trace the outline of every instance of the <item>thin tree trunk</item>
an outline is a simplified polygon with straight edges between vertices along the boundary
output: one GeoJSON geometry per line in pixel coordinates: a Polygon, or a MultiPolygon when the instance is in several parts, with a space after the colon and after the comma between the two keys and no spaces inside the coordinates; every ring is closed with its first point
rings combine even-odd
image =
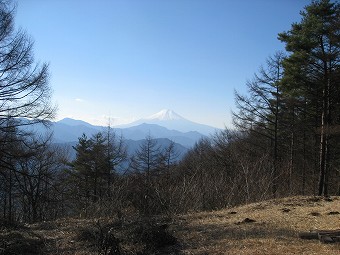
{"type": "Polygon", "coordinates": [[[305,195],[306,183],[306,132],[307,131],[303,130],[303,158],[302,175],[302,189],[301,191],[302,195],[305,195]]]}
{"type": "Polygon", "coordinates": [[[8,199],[8,220],[11,221],[13,220],[13,203],[12,199],[13,200],[12,196],[13,188],[12,171],[13,170],[9,170],[9,182],[8,199]]]}
{"type": "Polygon", "coordinates": [[[320,149],[320,169],[319,190],[318,195],[328,196],[329,162],[329,137],[330,115],[330,82],[327,76],[327,72],[327,70],[325,75],[327,82],[323,91],[323,104],[321,124],[321,128],[320,149]]]}
{"type": "MultiPolygon", "coordinates": [[[[278,188],[278,179],[277,181],[278,175],[278,124],[279,104],[279,87],[277,83],[276,86],[276,97],[275,114],[274,133],[274,165],[273,178],[274,176],[273,183],[273,188],[272,190],[274,199],[276,197],[278,188]]],[[[278,65],[277,68],[277,80],[280,80],[280,65],[278,65]]]]}

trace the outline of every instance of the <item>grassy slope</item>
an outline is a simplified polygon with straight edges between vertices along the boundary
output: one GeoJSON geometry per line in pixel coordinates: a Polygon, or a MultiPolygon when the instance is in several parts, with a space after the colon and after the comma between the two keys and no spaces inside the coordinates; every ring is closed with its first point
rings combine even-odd
{"type": "Polygon", "coordinates": [[[332,255],[336,254],[340,254],[340,243],[334,244],[323,244],[316,240],[302,240],[297,237],[299,232],[307,232],[311,230],[330,229],[340,229],[340,197],[333,197],[330,202],[320,198],[306,197],[294,197],[267,201],[215,212],[199,213],[181,216],[175,224],[174,229],[184,247],[184,254],[279,254],[328,254],[332,255]],[[255,220],[255,222],[249,223],[243,222],[247,218],[255,220]]]}
{"type": "MultiPolygon", "coordinates": [[[[340,229],[340,197],[332,197],[330,201],[319,198],[309,197],[292,197],[281,199],[266,201],[218,211],[187,214],[175,217],[170,224],[169,231],[178,239],[179,244],[158,254],[270,254],[321,254],[340,255],[340,243],[334,244],[323,244],[316,240],[303,240],[298,238],[298,233],[318,229],[340,229]],[[255,220],[255,222],[245,222],[246,218],[255,220]]],[[[0,232],[0,255],[1,253],[1,245],[13,246],[14,254],[98,254],[88,241],[92,238],[91,234],[98,230],[96,220],[63,219],[55,221],[29,225],[23,228],[10,229],[2,228],[0,232]],[[88,240],[84,242],[79,239],[80,232],[88,240]],[[27,247],[31,247],[32,252],[22,253],[27,247]]],[[[141,248],[130,240],[131,229],[135,224],[125,224],[123,231],[115,227],[115,236],[121,240],[121,246],[125,254],[135,254],[141,248]]],[[[100,219],[101,225],[108,224],[110,220],[100,219]]]]}

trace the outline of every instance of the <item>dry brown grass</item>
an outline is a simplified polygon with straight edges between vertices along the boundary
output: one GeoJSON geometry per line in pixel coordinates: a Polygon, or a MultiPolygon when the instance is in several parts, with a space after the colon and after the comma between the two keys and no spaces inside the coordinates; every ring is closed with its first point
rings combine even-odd
{"type": "MultiPolygon", "coordinates": [[[[289,254],[318,254],[340,255],[340,243],[334,244],[324,244],[316,240],[303,240],[298,237],[298,233],[313,230],[323,230],[340,229],[340,203],[340,197],[333,197],[329,200],[316,197],[304,197],[300,196],[266,201],[218,211],[194,213],[180,215],[172,219],[169,230],[180,243],[174,247],[155,254],[195,254],[199,255],[210,254],[262,254],[266,255],[289,254]]],[[[89,240],[91,240],[91,234],[98,230],[98,220],[72,219],[73,218],[28,225],[24,228],[8,229],[1,229],[0,238],[13,245],[16,237],[23,242],[28,242],[26,247],[31,244],[36,246],[31,254],[75,254],[79,255],[92,254],[100,254],[89,240]]],[[[136,222],[127,222],[121,229],[113,219],[99,219],[100,224],[114,226],[115,236],[121,240],[120,244],[124,255],[137,254],[142,248],[140,243],[132,242],[136,222]]],[[[21,250],[23,246],[13,247],[14,250],[21,250]]],[[[161,217],[157,222],[165,222],[161,217]]]]}
{"type": "Polygon", "coordinates": [[[315,197],[290,197],[292,198],[277,199],[214,212],[196,213],[180,216],[173,227],[173,229],[183,246],[182,253],[187,254],[280,254],[326,254],[333,255],[340,254],[340,244],[325,244],[321,243],[317,240],[303,240],[298,238],[298,233],[313,230],[330,229],[340,229],[340,213],[340,201],[340,197],[333,197],[329,200],[315,197]],[[245,223],[246,218],[255,220],[255,222],[245,223]]]}
{"type": "Polygon", "coordinates": [[[60,254],[60,255],[67,254],[83,255],[88,254],[94,254],[91,248],[82,242],[79,242],[79,232],[84,228],[95,224],[94,220],[77,219],[71,218],[66,219],[61,219],[51,222],[45,222],[36,224],[28,225],[30,229],[43,238],[44,242],[44,246],[42,254],[51,254],[55,255],[60,254]]]}

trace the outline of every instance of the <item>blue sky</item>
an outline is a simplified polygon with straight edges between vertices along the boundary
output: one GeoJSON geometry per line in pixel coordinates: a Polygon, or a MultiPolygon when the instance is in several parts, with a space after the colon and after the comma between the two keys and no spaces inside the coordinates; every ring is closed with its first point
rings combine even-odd
{"type": "Polygon", "coordinates": [[[234,107],[234,89],[245,93],[246,80],[251,79],[268,57],[285,46],[277,40],[277,33],[289,30],[293,22],[299,22],[301,18],[299,12],[311,1],[299,0],[111,0],[17,0],[16,26],[24,29],[35,41],[34,54],[37,61],[50,63],[50,84],[53,90],[53,99],[58,105],[58,119],[70,117],[96,124],[107,125],[109,117],[113,125],[149,116],[165,108],[173,110],[184,117],[196,122],[222,128],[226,126],[231,127],[231,111],[234,107]]]}

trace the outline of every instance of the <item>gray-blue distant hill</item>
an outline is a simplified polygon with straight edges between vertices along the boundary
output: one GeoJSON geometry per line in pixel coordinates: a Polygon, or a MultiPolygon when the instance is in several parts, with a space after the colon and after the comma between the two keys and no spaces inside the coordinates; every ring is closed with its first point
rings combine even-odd
{"type": "MultiPolygon", "coordinates": [[[[190,148],[199,140],[204,137],[214,134],[218,129],[213,127],[193,122],[185,119],[171,110],[163,110],[147,118],[136,121],[127,125],[116,126],[112,128],[118,136],[123,136],[124,139],[137,141],[145,139],[145,137],[150,136],[155,139],[162,138],[166,138],[187,148],[190,148]]],[[[101,131],[106,132],[108,127],[102,126],[96,126],[81,120],[75,120],[70,118],[67,118],[51,123],[49,132],[53,132],[53,138],[56,143],[65,143],[78,141],[78,138],[81,137],[83,133],[89,137],[101,131]]],[[[34,128],[42,131],[39,132],[44,132],[44,128],[38,125],[34,128]]]]}
{"type": "MultiPolygon", "coordinates": [[[[183,155],[201,139],[210,135],[213,135],[218,129],[213,127],[197,123],[187,120],[174,112],[170,110],[163,110],[147,118],[136,121],[127,125],[116,126],[112,128],[115,133],[118,137],[122,136],[126,142],[129,153],[133,153],[147,136],[151,136],[153,139],[157,139],[157,142],[164,147],[171,141],[175,142],[177,150],[183,155]]],[[[66,118],[55,122],[51,122],[47,130],[42,124],[34,125],[33,129],[39,133],[53,133],[53,142],[59,144],[66,144],[70,147],[75,145],[80,137],[84,134],[90,137],[99,132],[107,132],[108,127],[102,126],[96,126],[81,120],[77,120],[69,118],[66,118]]]]}

